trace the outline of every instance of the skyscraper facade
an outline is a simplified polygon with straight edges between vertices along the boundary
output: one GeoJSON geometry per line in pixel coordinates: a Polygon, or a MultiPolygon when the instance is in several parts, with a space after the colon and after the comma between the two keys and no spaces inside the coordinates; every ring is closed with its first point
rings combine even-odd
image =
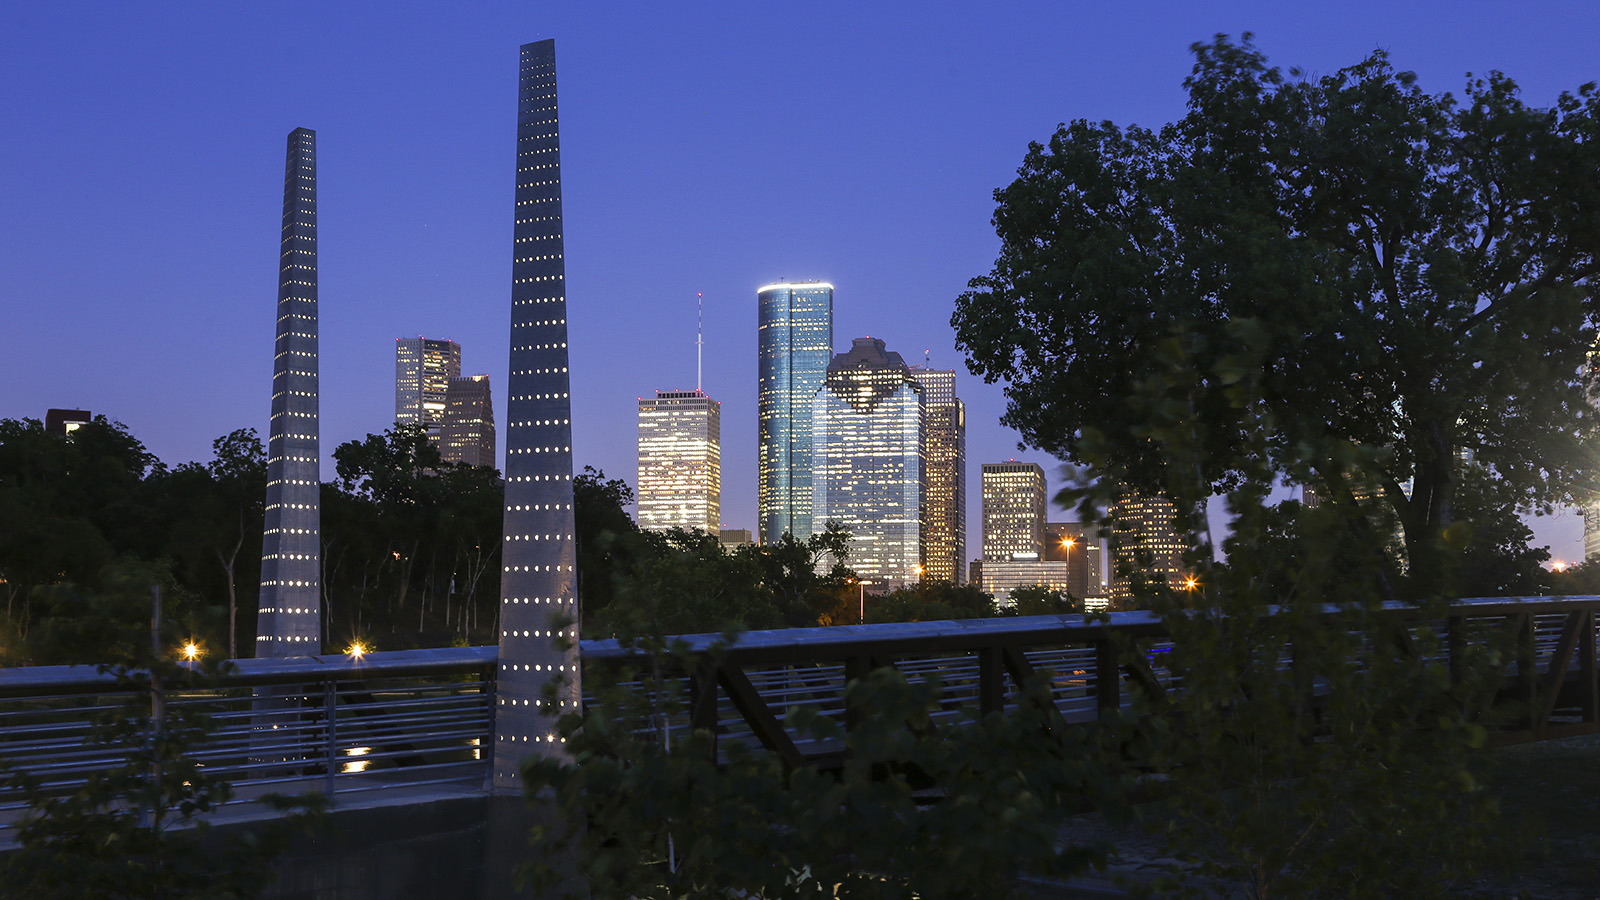
{"type": "Polygon", "coordinates": [[[445,461],[470,465],[493,467],[496,462],[496,434],[489,375],[451,377],[445,396],[445,408],[440,430],[439,449],[445,461]]]}
{"type": "Polygon", "coordinates": [[[1035,559],[1043,559],[1046,516],[1046,483],[1043,468],[1035,463],[1006,462],[983,464],[981,474],[983,537],[983,557],[985,561],[1008,561],[1019,555],[1032,554],[1035,559]]]}
{"type": "Polygon", "coordinates": [[[921,389],[925,412],[923,565],[925,578],[960,583],[965,580],[966,542],[965,437],[964,405],[955,393],[955,371],[912,366],[911,373],[921,389]]]}
{"type": "Polygon", "coordinates": [[[829,522],[836,522],[852,535],[848,565],[872,585],[890,587],[915,582],[922,576],[924,440],[925,423],[921,390],[899,353],[887,352],[883,340],[858,337],[849,351],[836,355],[826,369],[825,386],[812,400],[812,510],[814,531],[821,532],[829,522]]]}
{"type": "Polygon", "coordinates": [[[424,425],[431,441],[439,446],[447,404],[447,394],[451,379],[459,377],[461,370],[461,347],[454,341],[420,337],[396,339],[395,422],[424,425]]]}
{"type": "Polygon", "coordinates": [[[652,530],[675,528],[696,529],[715,536],[720,532],[720,403],[698,390],[690,391],[657,391],[654,398],[641,398],[638,402],[637,522],[641,528],[652,530]]]}
{"type": "Polygon", "coordinates": [[[1126,492],[1113,503],[1110,510],[1112,521],[1111,551],[1113,567],[1110,596],[1114,606],[1121,608],[1135,600],[1129,575],[1137,571],[1150,581],[1163,581],[1173,587],[1181,587],[1187,574],[1182,563],[1182,555],[1189,548],[1174,527],[1176,508],[1169,500],[1159,496],[1126,492]]]}
{"type": "Polygon", "coordinates": [[[812,533],[812,404],[825,379],[832,353],[832,314],[833,286],[824,282],[770,284],[758,290],[758,503],[759,533],[763,543],[776,542],[787,532],[803,539],[812,533]]]}
{"type": "Polygon", "coordinates": [[[570,403],[558,114],[554,40],[525,44],[520,49],[513,249],[503,562],[492,788],[497,795],[521,795],[520,765],[526,756],[563,754],[554,720],[539,708],[543,686],[560,677],[556,713],[577,712],[581,695],[577,659],[577,622],[570,403]],[[566,650],[555,645],[556,637],[571,641],[566,650]]]}
{"type": "Polygon", "coordinates": [[[301,128],[289,133],[287,147],[272,397],[269,431],[262,567],[257,618],[257,657],[311,656],[321,652],[318,301],[318,283],[315,132],[301,128]]]}

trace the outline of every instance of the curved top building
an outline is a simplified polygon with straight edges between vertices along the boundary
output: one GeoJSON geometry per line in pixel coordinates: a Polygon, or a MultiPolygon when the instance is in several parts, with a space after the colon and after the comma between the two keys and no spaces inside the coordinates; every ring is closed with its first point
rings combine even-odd
{"type": "Polygon", "coordinates": [[[832,315],[833,285],[821,282],[768,284],[758,290],[759,314],[758,426],[759,430],[758,477],[759,530],[762,543],[778,541],[787,532],[803,540],[812,533],[812,401],[823,386],[832,353],[832,315]]]}

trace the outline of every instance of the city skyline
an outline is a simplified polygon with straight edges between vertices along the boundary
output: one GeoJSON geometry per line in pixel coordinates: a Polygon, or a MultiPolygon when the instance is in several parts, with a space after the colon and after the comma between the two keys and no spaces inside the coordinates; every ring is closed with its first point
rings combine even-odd
{"type": "MultiPolygon", "coordinates": [[[[755,528],[755,288],[774,279],[826,279],[837,285],[836,332],[877,335],[941,368],[964,369],[947,322],[955,295],[994,261],[990,190],[1009,182],[1030,140],[1046,140],[1058,122],[1079,118],[1156,126],[1181,115],[1189,42],[1252,29],[1272,63],[1325,75],[1382,47],[1428,91],[1459,93],[1467,72],[1507,71],[1538,107],[1598,76],[1586,39],[1598,15],[1580,4],[1547,4],[1509,18],[1436,5],[1292,10],[1256,4],[1172,5],[1159,17],[1138,10],[930,7],[917,17],[831,7],[805,14],[735,8],[682,15],[635,6],[539,11],[509,4],[446,14],[401,6],[320,8],[291,4],[270,9],[110,9],[90,18],[42,6],[15,13],[0,39],[8,80],[4,228],[0,259],[11,275],[8,325],[30,339],[0,364],[0,416],[42,418],[47,407],[90,409],[124,423],[167,463],[208,459],[211,439],[241,426],[268,431],[259,389],[272,367],[262,342],[275,268],[256,251],[277,232],[276,156],[284,132],[304,122],[318,127],[323,211],[322,452],[393,424],[385,369],[394,333],[451,333],[504,385],[506,228],[501,202],[513,175],[502,102],[516,38],[562,40],[570,265],[576,306],[573,321],[574,462],[628,477],[637,395],[694,384],[694,293],[706,294],[706,391],[724,401],[724,522],[755,528]],[[759,65],[772,35],[813,48],[818,65],[793,69],[759,65]],[[169,377],[198,386],[182,409],[144,386],[169,377]],[[155,356],[146,349],[168,343],[185,352],[155,356]],[[631,360],[609,372],[608,355],[631,360]]],[[[1016,451],[999,386],[965,378],[970,462],[1038,461],[1058,488],[1059,463],[1044,454],[1016,451]]],[[[1534,525],[1559,560],[1582,554],[1581,519],[1570,511],[1534,525]]]]}

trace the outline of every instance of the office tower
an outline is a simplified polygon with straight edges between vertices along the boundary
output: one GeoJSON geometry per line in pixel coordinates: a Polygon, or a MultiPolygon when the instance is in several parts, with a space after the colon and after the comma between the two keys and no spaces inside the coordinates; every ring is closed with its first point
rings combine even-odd
{"type": "Polygon", "coordinates": [[[802,539],[812,533],[812,403],[823,384],[832,354],[832,284],[814,283],[773,283],[758,290],[758,431],[758,530],[762,543],[778,542],[786,532],[802,539]]]}
{"type": "Polygon", "coordinates": [[[1054,522],[1045,525],[1044,560],[1067,563],[1066,589],[1077,598],[1099,597],[1103,595],[1100,570],[1101,561],[1100,542],[1097,528],[1077,522],[1054,522]]]}
{"type": "Polygon", "coordinates": [[[900,354],[886,351],[884,341],[869,337],[856,339],[849,351],[836,355],[826,368],[825,386],[812,400],[812,503],[813,531],[821,532],[829,522],[837,522],[852,535],[847,565],[874,587],[891,587],[917,581],[921,576],[922,545],[924,412],[920,389],[900,354]]]}
{"type": "Polygon", "coordinates": [[[740,548],[754,544],[754,536],[750,529],[736,529],[720,528],[719,533],[719,542],[724,552],[730,553],[737,552],[740,548]]]}
{"type": "Polygon", "coordinates": [[[66,409],[52,409],[47,410],[45,421],[45,429],[47,433],[63,436],[70,434],[78,428],[92,421],[92,413],[86,410],[66,409]]]}
{"type": "Polygon", "coordinates": [[[445,395],[445,408],[440,430],[440,452],[446,462],[493,467],[496,461],[496,435],[489,375],[451,377],[445,395]]]}
{"type": "Polygon", "coordinates": [[[454,341],[420,337],[396,339],[395,418],[396,423],[425,425],[430,441],[439,446],[447,403],[447,395],[451,379],[459,377],[461,369],[461,347],[454,341]]]}
{"type": "Polygon", "coordinates": [[[554,677],[565,678],[557,692],[557,713],[577,712],[581,695],[577,662],[577,622],[570,406],[559,137],[554,40],[525,44],[520,49],[515,191],[503,563],[492,789],[498,795],[521,795],[520,762],[529,755],[562,755],[554,720],[540,711],[542,687],[554,677]],[[558,631],[571,643],[566,651],[555,646],[557,620],[563,623],[558,631]]]}
{"type": "MultiPolygon", "coordinates": [[[[1011,594],[1015,589],[1023,587],[1043,587],[1053,591],[1070,591],[1070,564],[1061,560],[1050,560],[1028,557],[1001,561],[991,560],[982,562],[980,589],[992,595],[1000,606],[1010,606],[1011,594]]],[[[1081,599],[1082,594],[1073,594],[1081,599]]]]}
{"type": "Polygon", "coordinates": [[[298,128],[288,136],[278,296],[262,564],[257,623],[257,657],[313,656],[321,652],[318,301],[315,132],[298,128]]]}
{"type": "Polygon", "coordinates": [[[966,552],[965,436],[964,405],[955,395],[955,371],[912,367],[912,375],[922,389],[926,420],[924,457],[925,505],[923,542],[925,578],[960,583],[964,580],[966,552]]]}
{"type": "Polygon", "coordinates": [[[1034,463],[1020,463],[1014,462],[983,464],[981,472],[983,537],[983,559],[987,561],[1007,561],[1019,554],[1031,554],[1034,559],[1042,559],[1046,513],[1046,482],[1042,467],[1034,463]]]}
{"type": "Polygon", "coordinates": [[[1120,608],[1134,600],[1130,580],[1123,570],[1142,572],[1149,581],[1162,581],[1175,588],[1183,587],[1187,573],[1182,564],[1182,555],[1189,548],[1174,526],[1176,508],[1169,500],[1158,496],[1126,493],[1113,502],[1111,509],[1112,525],[1111,550],[1113,565],[1111,588],[1111,602],[1120,608]]]}
{"type": "Polygon", "coordinates": [[[663,530],[674,527],[699,530],[716,536],[720,529],[720,403],[698,390],[690,391],[658,391],[653,399],[641,398],[638,402],[637,522],[642,529],[663,530]]]}

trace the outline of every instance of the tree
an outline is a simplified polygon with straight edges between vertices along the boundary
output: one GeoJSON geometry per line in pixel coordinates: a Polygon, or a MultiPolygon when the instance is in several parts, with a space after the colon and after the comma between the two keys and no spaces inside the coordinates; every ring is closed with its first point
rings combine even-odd
{"type": "Polygon", "coordinates": [[[88,602],[96,609],[119,611],[118,619],[80,620],[114,636],[103,642],[118,654],[99,658],[101,671],[114,675],[120,696],[99,714],[85,741],[100,751],[112,747],[125,753],[126,763],[89,774],[81,788],[65,794],[35,773],[6,766],[6,786],[20,793],[27,809],[16,827],[17,848],[0,860],[0,879],[8,894],[45,900],[90,897],[160,900],[256,897],[272,882],[271,862],[286,849],[294,831],[318,821],[324,798],[317,796],[263,798],[288,816],[220,840],[208,841],[208,815],[233,796],[230,784],[197,761],[192,753],[212,727],[209,716],[195,703],[167,703],[171,691],[213,686],[227,664],[180,665],[166,648],[176,647],[173,624],[163,618],[162,589],[134,567],[112,574],[88,602]]]}
{"type": "Polygon", "coordinates": [[[878,595],[867,597],[865,601],[867,623],[930,621],[991,617],[999,614],[993,597],[976,585],[957,585],[948,581],[927,580],[878,595]]]}
{"type": "Polygon", "coordinates": [[[1361,508],[1352,485],[1368,478],[1399,520],[1413,589],[1444,590],[1441,574],[1456,548],[1442,538],[1462,513],[1456,501],[1462,452],[1502,485],[1497,501],[1524,510],[1580,500],[1597,471],[1584,446],[1596,429],[1580,377],[1600,311],[1600,93],[1589,83],[1545,110],[1526,106],[1512,80],[1498,72],[1469,80],[1463,100],[1425,93],[1382,52],[1320,80],[1271,68],[1248,36],[1195,45],[1187,115],[1157,130],[1079,120],[1060,127],[1047,145],[1031,144],[1016,181],[997,191],[994,224],[1003,244],[993,269],[959,299],[952,321],[973,373],[1007,382],[1007,422],[1030,444],[1077,463],[1087,459],[1086,443],[1135,489],[1155,490],[1170,466],[1144,430],[1150,409],[1131,402],[1159,371],[1157,346],[1179,337],[1197,356],[1228,364],[1196,370],[1193,390],[1140,402],[1181,403],[1185,414],[1212,426],[1193,436],[1195,473],[1215,493],[1240,483],[1241,449],[1252,416],[1273,415],[1271,463],[1346,512],[1361,508]],[[1246,373],[1259,376],[1257,407],[1239,408],[1230,390],[1246,373]],[[1331,441],[1345,448],[1310,459],[1303,448],[1331,441]]]}
{"type": "Polygon", "coordinates": [[[813,764],[787,769],[776,755],[726,741],[726,766],[716,765],[709,732],[680,730],[669,737],[662,724],[682,717],[672,666],[695,663],[656,638],[650,665],[608,677],[585,677],[591,700],[582,712],[563,715],[559,724],[568,756],[531,758],[523,769],[526,797],[550,811],[530,837],[534,850],[520,875],[546,896],[571,883],[550,861],[570,858],[588,890],[565,896],[661,898],[730,896],[760,898],[880,900],[1026,896],[1020,874],[1069,878],[1105,861],[1106,847],[1059,846],[1059,828],[1088,801],[1117,822],[1127,816],[1122,773],[1110,749],[1122,737],[1115,727],[1058,728],[1045,679],[1029,679],[1015,710],[980,717],[969,707],[965,723],[934,722],[942,706],[937,680],[909,683],[897,670],[881,669],[848,684],[844,699],[858,723],[848,731],[810,707],[791,707],[784,720],[806,738],[845,745],[845,762],[836,773],[813,764]],[[938,802],[928,802],[929,787],[937,787],[938,802]]]}

